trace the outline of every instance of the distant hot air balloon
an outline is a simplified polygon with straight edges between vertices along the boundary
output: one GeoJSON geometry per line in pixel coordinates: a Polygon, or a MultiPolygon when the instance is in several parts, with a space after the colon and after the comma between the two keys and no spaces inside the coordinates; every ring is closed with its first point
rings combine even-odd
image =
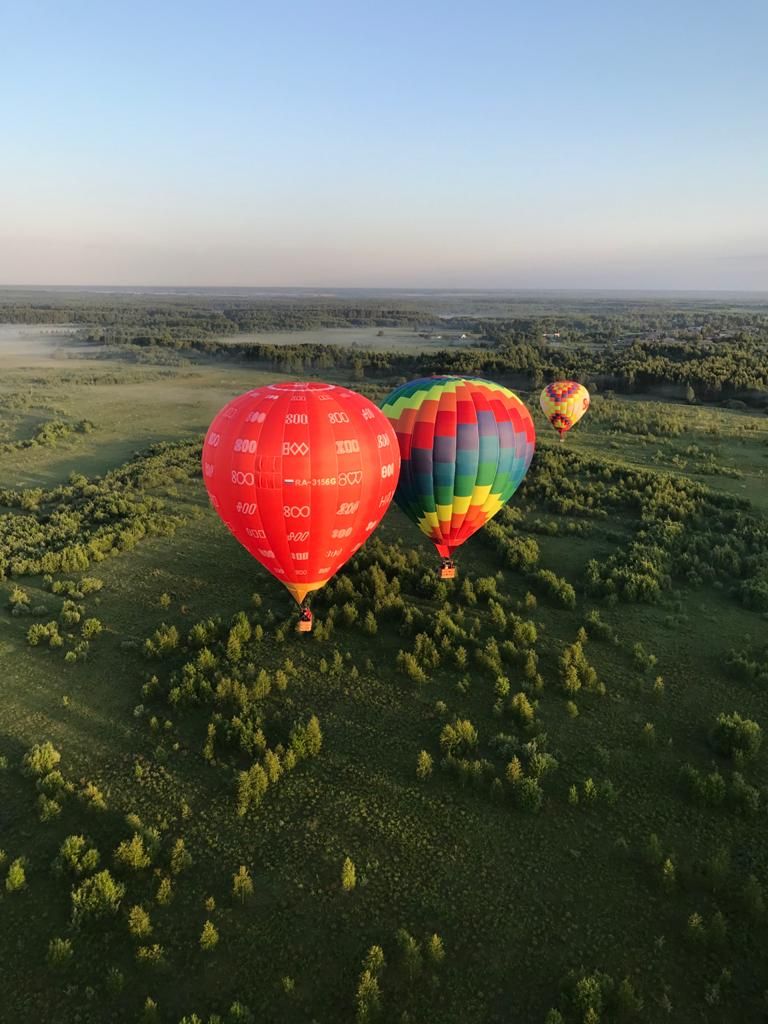
{"type": "Polygon", "coordinates": [[[562,442],[565,433],[573,427],[588,409],[590,402],[589,392],[584,386],[574,381],[557,381],[546,386],[543,390],[540,397],[540,407],[558,433],[562,442]]]}
{"type": "MultiPolygon", "coordinates": [[[[203,475],[210,499],[218,515],[248,552],[282,582],[300,605],[309,593],[322,587],[362,545],[383,517],[393,497],[401,462],[395,433],[383,413],[364,396],[340,386],[318,382],[273,384],[257,388],[234,399],[216,415],[207,433],[203,449],[203,475]]],[[[299,629],[311,629],[311,616],[305,604],[299,629]]]]}
{"type": "Polygon", "coordinates": [[[535,428],[529,411],[514,393],[499,384],[478,378],[443,376],[415,380],[398,387],[382,402],[382,409],[396,430],[402,459],[401,474],[394,500],[434,543],[443,560],[441,578],[451,578],[456,574],[451,558],[453,552],[500,510],[516,491],[529,467],[535,446],[535,428]]]}

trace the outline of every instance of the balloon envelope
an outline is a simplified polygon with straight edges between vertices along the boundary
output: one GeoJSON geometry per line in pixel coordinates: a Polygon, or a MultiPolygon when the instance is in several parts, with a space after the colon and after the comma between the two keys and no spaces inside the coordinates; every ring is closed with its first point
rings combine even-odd
{"type": "Polygon", "coordinates": [[[574,381],[557,381],[546,386],[543,390],[540,397],[540,405],[542,410],[561,437],[576,424],[589,407],[590,401],[589,393],[584,386],[574,381]]]}
{"type": "Polygon", "coordinates": [[[364,396],[339,386],[317,382],[275,384],[257,388],[234,399],[217,414],[208,431],[203,448],[203,477],[214,509],[239,542],[301,602],[308,593],[322,587],[357,550],[377,526],[392,500],[401,463],[396,437],[385,415],[364,396]]]}
{"type": "Polygon", "coordinates": [[[535,446],[535,429],[529,411],[515,394],[501,385],[483,379],[446,376],[418,379],[398,387],[383,402],[382,409],[396,430],[402,460],[401,473],[395,499],[403,510],[435,544],[441,556],[446,557],[498,512],[514,493],[528,470],[535,446]]]}

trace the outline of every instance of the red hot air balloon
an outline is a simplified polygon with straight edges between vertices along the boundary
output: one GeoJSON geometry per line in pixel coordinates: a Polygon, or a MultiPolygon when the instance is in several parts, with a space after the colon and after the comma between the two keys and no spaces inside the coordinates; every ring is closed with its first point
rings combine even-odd
{"type": "MultiPolygon", "coordinates": [[[[221,519],[247,551],[284,584],[298,603],[304,602],[307,594],[322,587],[362,545],[379,523],[392,499],[401,467],[397,437],[386,416],[364,396],[340,386],[318,382],[272,384],[257,388],[234,399],[217,414],[208,430],[203,449],[203,475],[209,498],[221,519]]],[[[306,610],[302,616],[302,629],[307,628],[306,610]]]]}

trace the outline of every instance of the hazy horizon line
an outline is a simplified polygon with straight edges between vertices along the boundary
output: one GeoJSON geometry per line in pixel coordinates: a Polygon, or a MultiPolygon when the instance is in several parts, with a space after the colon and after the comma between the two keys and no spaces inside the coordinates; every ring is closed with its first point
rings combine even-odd
{"type": "Polygon", "coordinates": [[[346,292],[351,293],[485,295],[577,294],[602,295],[633,294],[656,295],[745,295],[768,296],[768,289],[728,288],[595,287],[469,287],[353,285],[177,285],[173,284],[153,285],[113,284],[0,284],[0,292],[11,291],[50,292],[62,291],[75,292],[195,292],[199,293],[228,292],[252,292],[271,293],[302,292],[323,293],[346,292]]]}

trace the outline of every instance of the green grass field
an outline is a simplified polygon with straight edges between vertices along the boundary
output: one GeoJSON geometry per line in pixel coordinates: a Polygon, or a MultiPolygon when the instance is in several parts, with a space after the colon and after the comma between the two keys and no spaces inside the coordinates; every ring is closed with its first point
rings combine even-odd
{"type": "MultiPolygon", "coordinates": [[[[487,536],[478,533],[459,553],[459,580],[445,595],[418,583],[436,564],[430,544],[393,506],[377,534],[384,560],[402,558],[401,595],[417,616],[412,630],[393,613],[382,612],[374,637],[337,617],[329,639],[296,637],[289,596],[221,527],[194,472],[147,486],[181,521],[173,536],[152,536],[79,572],[53,573],[54,580],[97,577],[104,588],[75,600],[104,625],[83,658],[65,661],[81,626],[62,624],[63,648],[27,645],[30,625],[59,618],[64,602],[39,575],[20,574],[0,584],[0,755],[2,875],[17,858],[25,858],[25,885],[0,885],[3,926],[0,1021],[71,1022],[232,1020],[317,1024],[361,1020],[422,1024],[594,1024],[599,1021],[758,1022],[768,1015],[768,921],[760,893],[768,886],[767,751],[743,763],[718,756],[707,739],[718,714],[734,712],[768,727],[766,687],[728,671],[727,652],[765,646],[766,617],[739,604],[726,584],[675,578],[656,603],[624,603],[588,595],[584,577],[591,559],[604,563],[634,535],[639,523],[612,507],[576,536],[536,491],[536,460],[550,452],[565,477],[593,461],[608,475],[631,469],[700,483],[712,493],[748,499],[756,517],[768,514],[768,418],[744,411],[600,399],[562,447],[538,413],[539,447],[530,478],[511,502],[525,513],[511,533],[537,540],[540,563],[576,587],[575,607],[564,607],[503,561],[487,536]],[[223,743],[222,705],[166,700],[172,675],[198,654],[184,643],[192,624],[218,615],[226,626],[241,609],[264,631],[245,658],[274,681],[261,712],[268,743],[287,746],[290,728],[316,714],[323,732],[322,750],[273,782],[259,806],[238,817],[235,786],[242,759],[223,743]],[[89,876],[51,868],[65,836],[85,835],[125,892],[114,914],[73,923],[72,892],[89,876]],[[535,623],[539,684],[514,661],[503,665],[513,693],[524,692],[535,708],[535,729],[495,700],[498,673],[475,654],[512,636],[515,614],[535,623]],[[541,783],[543,804],[538,814],[517,805],[500,734],[510,737],[527,771],[533,736],[559,764],[541,783]],[[468,639],[439,642],[440,662],[420,685],[397,669],[397,651],[413,649],[417,632],[431,633],[443,600],[468,639]],[[593,608],[617,639],[590,637],[583,650],[606,689],[564,693],[559,660],[593,608]],[[490,767],[441,767],[440,731],[455,718],[472,720],[479,738],[471,756],[490,767]],[[727,796],[697,801],[685,795],[678,776],[684,763],[721,777],[727,796]],[[61,782],[21,771],[25,751],[49,740],[60,753],[61,782]],[[384,952],[379,1008],[358,995],[364,959],[375,944],[384,952]],[[141,648],[161,623],[177,626],[183,642],[164,657],[148,659],[141,648]],[[136,869],[115,861],[115,849],[136,832],[144,837],[152,863],[136,869]],[[128,911],[137,905],[149,912],[152,934],[132,936],[128,911]],[[749,814],[735,797],[734,772],[757,792],[749,814]],[[246,866],[254,888],[243,900],[233,895],[233,874],[246,866]],[[170,852],[181,837],[192,863],[174,872],[170,852]],[[13,587],[25,590],[32,614],[11,614],[13,587]],[[82,794],[89,781],[103,793],[106,809],[94,811],[82,794]],[[340,875],[347,856],[356,866],[357,887],[345,893],[340,875]],[[433,756],[434,772],[420,780],[415,769],[421,749],[433,756]],[[219,932],[215,949],[200,948],[206,920],[219,932]],[[657,661],[642,668],[632,649],[637,642],[657,661]],[[57,961],[48,944],[59,937],[72,945],[57,961]],[[204,752],[209,722],[219,730],[213,754],[204,752]],[[670,408],[683,425],[677,434],[660,420],[670,408]],[[158,887],[169,877],[173,898],[158,902],[158,887]],[[445,959],[430,953],[434,933],[443,940],[445,959]],[[60,807],[45,821],[41,794],[60,807]],[[465,668],[455,650],[461,643],[471,654],[465,668]],[[472,580],[477,604],[461,589],[472,580]]],[[[123,465],[153,442],[198,441],[213,415],[230,397],[277,376],[220,363],[169,368],[63,358],[56,346],[31,351],[8,342],[0,351],[0,489],[55,488],[75,472],[91,479],[123,465]],[[50,419],[92,422],[90,434],[69,434],[54,446],[16,447],[50,419]]],[[[348,577],[363,594],[369,569],[355,562],[348,577]]],[[[317,602],[321,624],[344,596],[317,602]]],[[[15,507],[0,510],[10,516],[35,515],[15,507]]]]}
{"type": "Polygon", "coordinates": [[[325,328],[301,331],[263,331],[256,333],[241,332],[236,335],[226,335],[216,340],[241,344],[256,342],[262,344],[292,344],[317,343],[347,347],[351,346],[380,351],[435,351],[451,347],[460,347],[471,343],[463,331],[447,326],[440,331],[434,330],[429,338],[421,338],[417,331],[406,328],[387,327],[383,328],[364,327],[325,328]]]}

